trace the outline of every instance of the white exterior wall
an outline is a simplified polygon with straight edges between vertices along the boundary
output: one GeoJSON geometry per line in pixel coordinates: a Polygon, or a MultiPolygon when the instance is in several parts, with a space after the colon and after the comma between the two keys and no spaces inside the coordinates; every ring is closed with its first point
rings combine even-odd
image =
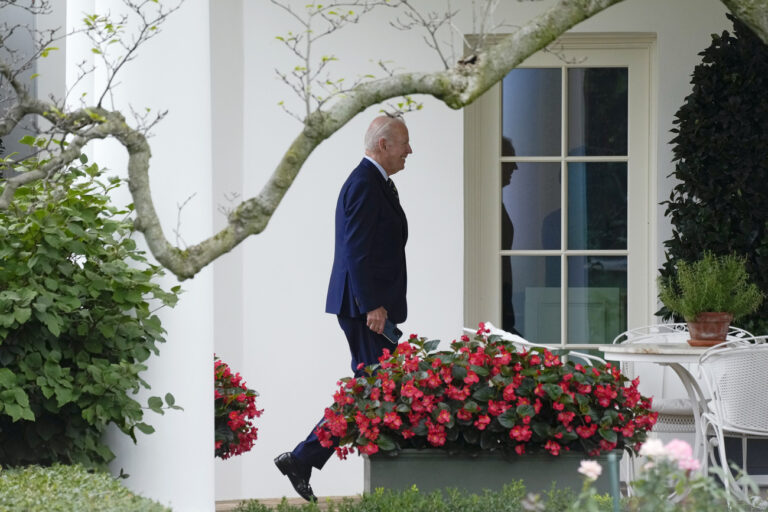
{"type": "MultiPolygon", "coordinates": [[[[287,479],[274,468],[272,458],[303,440],[331,399],[337,378],[350,374],[348,348],[334,317],[324,313],[326,288],[333,255],[333,218],[338,189],[362,156],[362,134],[380,108],[370,107],[322,145],[310,157],[265,232],[242,244],[242,339],[216,336],[217,351],[243,360],[229,360],[261,394],[258,404],[266,410],[258,422],[260,438],[253,450],[234,461],[217,462],[217,499],[296,496],[287,479]]],[[[462,115],[429,98],[417,97],[426,104],[424,110],[406,116],[414,152],[395,179],[409,222],[410,234],[407,250],[409,273],[409,317],[402,330],[449,341],[461,334],[463,299],[463,150],[462,115]]],[[[672,185],[666,177],[672,169],[669,142],[673,116],[690,90],[689,78],[701,50],[709,44],[710,34],[731,27],[718,0],[627,0],[575,28],[578,32],[650,32],[659,35],[654,64],[653,103],[658,124],[649,137],[657,150],[653,161],[658,202],[667,198],[672,185]]],[[[242,12],[244,85],[243,164],[242,180],[244,197],[256,194],[301,126],[281,110],[277,102],[295,103],[291,91],[271,72],[275,68],[290,70],[296,62],[274,37],[297,28],[286,14],[267,2],[244,2],[242,12]]],[[[364,72],[376,72],[376,59],[392,60],[399,69],[438,69],[439,62],[417,35],[395,31],[386,25],[387,10],[379,12],[333,37],[331,47],[315,50],[315,55],[332,52],[341,59],[333,66],[334,76],[349,80],[364,72]]],[[[362,491],[362,461],[355,456],[344,462],[333,457],[322,472],[314,472],[311,482],[318,496],[357,494],[362,491]]],[[[554,2],[501,2],[499,17],[518,25],[554,2]]],[[[652,214],[658,246],[650,251],[651,269],[664,259],[661,243],[670,234],[661,206],[652,214]]],[[[469,10],[469,0],[453,2],[454,7],[469,10]]],[[[226,273],[241,273],[238,265],[221,270],[226,273]]],[[[472,32],[467,17],[461,20],[466,32],[472,32]]],[[[299,10],[306,2],[296,1],[299,10]]]]}

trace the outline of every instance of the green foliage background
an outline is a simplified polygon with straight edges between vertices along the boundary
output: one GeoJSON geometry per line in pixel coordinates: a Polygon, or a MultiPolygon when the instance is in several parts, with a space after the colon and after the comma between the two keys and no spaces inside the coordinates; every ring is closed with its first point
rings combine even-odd
{"type": "MultiPolygon", "coordinates": [[[[236,508],[234,512],[267,512],[274,510],[281,512],[316,512],[323,510],[334,512],[496,512],[522,512],[526,511],[561,512],[571,510],[570,506],[576,501],[577,495],[570,489],[558,489],[554,487],[538,496],[528,495],[523,481],[512,481],[501,490],[486,490],[481,493],[470,493],[451,488],[422,494],[416,487],[403,491],[396,491],[380,488],[356,498],[346,498],[340,501],[315,502],[298,505],[290,505],[285,499],[274,508],[254,500],[244,502],[236,508]]],[[[613,510],[612,499],[607,495],[593,495],[589,501],[592,510],[599,512],[609,512],[613,510]]]]}
{"type": "MultiPolygon", "coordinates": [[[[695,69],[692,78],[693,90],[676,114],[673,144],[676,167],[671,175],[680,181],[664,204],[673,227],[672,237],[664,243],[668,258],[660,270],[662,280],[674,276],[677,262],[698,260],[707,249],[718,256],[733,253],[747,257],[747,272],[763,292],[768,292],[768,212],[765,206],[768,201],[768,88],[768,47],[748,28],[729,15],[734,24],[733,34],[726,31],[713,35],[711,45],[701,53],[702,61],[695,69]]],[[[757,333],[768,331],[768,303],[764,302],[761,308],[740,320],[738,326],[757,333]]],[[[658,313],[668,318],[673,315],[665,308],[658,313]]]]}
{"type": "Polygon", "coordinates": [[[63,465],[55,464],[50,467],[31,466],[15,469],[3,469],[0,473],[0,512],[38,511],[57,512],[170,512],[169,508],[143,497],[137,496],[120,484],[120,482],[107,473],[89,471],[81,465],[63,465]]]}
{"type": "MultiPolygon", "coordinates": [[[[152,308],[176,304],[178,287],[166,293],[154,280],[163,273],[159,267],[149,264],[131,237],[133,228],[130,216],[132,208],[116,209],[107,195],[121,184],[116,177],[102,183],[98,165],[88,165],[84,154],[78,167],[52,180],[20,188],[11,209],[0,213],[0,465],[47,464],[57,461],[97,466],[106,463],[114,456],[100,438],[110,422],[135,439],[135,428],[150,434],[152,427],[142,422],[143,408],[130,394],[148,386],[138,375],[147,368],[143,363],[163,340],[164,331],[152,308]]],[[[162,398],[152,397],[149,408],[162,412],[162,398]]],[[[173,407],[173,397],[166,395],[167,404],[173,407]]]]}

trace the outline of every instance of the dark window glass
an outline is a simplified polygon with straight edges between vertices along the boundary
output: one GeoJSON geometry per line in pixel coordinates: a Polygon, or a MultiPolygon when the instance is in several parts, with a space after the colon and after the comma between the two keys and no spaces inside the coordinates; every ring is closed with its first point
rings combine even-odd
{"type": "Polygon", "coordinates": [[[541,343],[560,343],[561,336],[560,327],[561,290],[560,281],[560,257],[540,256],[502,256],[502,328],[507,331],[519,334],[529,341],[541,343]]]}
{"type": "Polygon", "coordinates": [[[557,68],[522,68],[513,70],[503,79],[502,90],[502,156],[561,156],[561,99],[562,95],[561,70],[557,68]]]}
{"type": "Polygon", "coordinates": [[[623,162],[592,162],[590,163],[568,163],[568,248],[573,250],[586,249],[598,250],[627,249],[627,164],[623,162]]]}
{"type": "Polygon", "coordinates": [[[561,249],[561,172],[559,163],[504,162],[502,166],[501,188],[502,192],[501,232],[502,250],[524,250],[561,249]]]}
{"type": "Polygon", "coordinates": [[[628,139],[628,72],[627,68],[569,68],[568,73],[568,155],[612,156],[617,155],[627,155],[628,139]]]}
{"type": "Polygon", "coordinates": [[[620,333],[626,330],[627,306],[627,256],[568,256],[568,343],[609,343],[620,333]]]}

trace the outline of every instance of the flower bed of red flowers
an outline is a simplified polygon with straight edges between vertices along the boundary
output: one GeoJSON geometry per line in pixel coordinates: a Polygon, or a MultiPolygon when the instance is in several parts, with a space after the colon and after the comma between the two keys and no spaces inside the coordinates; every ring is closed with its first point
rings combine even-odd
{"type": "Polygon", "coordinates": [[[229,366],[215,357],[214,364],[214,386],[215,432],[215,456],[224,459],[247,452],[251,449],[257,438],[258,429],[253,425],[253,419],[260,416],[263,411],[256,408],[255,401],[258,394],[255,390],[248,388],[239,373],[233,375],[229,366]]]}
{"type": "Polygon", "coordinates": [[[556,456],[562,451],[576,450],[592,456],[619,448],[635,452],[655,423],[657,414],[650,411],[651,400],[642,396],[637,389],[638,380],[630,381],[611,363],[590,366],[567,362],[543,347],[517,353],[514,345],[495,336],[486,336],[482,323],[474,340],[466,336],[452,342],[450,351],[435,351],[440,341],[411,336],[409,340],[398,345],[394,352],[385,351],[378,364],[367,368],[364,377],[341,379],[332,406],[325,410],[325,422],[315,431],[326,448],[338,439],[337,456],[344,458],[356,448],[361,455],[410,448],[440,447],[451,450],[502,450],[510,455],[544,451],[556,456]]]}

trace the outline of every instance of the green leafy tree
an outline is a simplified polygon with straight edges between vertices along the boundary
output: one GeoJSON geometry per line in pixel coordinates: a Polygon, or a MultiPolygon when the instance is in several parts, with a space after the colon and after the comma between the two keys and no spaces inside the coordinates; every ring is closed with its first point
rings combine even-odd
{"type": "MultiPolygon", "coordinates": [[[[13,207],[0,212],[0,464],[77,462],[92,466],[102,465],[114,456],[100,438],[110,422],[135,439],[135,429],[151,434],[152,427],[142,422],[144,408],[130,396],[147,385],[140,377],[145,361],[163,340],[164,331],[154,309],[177,303],[178,286],[166,292],[155,282],[162,273],[161,267],[149,264],[133,239],[132,207],[121,210],[110,205],[108,194],[122,184],[118,178],[100,181],[100,170],[82,155],[79,164],[52,180],[19,187],[13,207]]],[[[151,397],[147,408],[162,412],[163,399],[151,397]]],[[[167,405],[175,408],[172,395],[165,395],[167,405]]]]}
{"type": "MultiPolygon", "coordinates": [[[[764,271],[768,266],[768,210],[762,207],[768,200],[768,161],[765,150],[768,142],[768,46],[741,22],[729,15],[734,23],[734,31],[713,35],[711,45],[701,53],[702,61],[695,69],[692,77],[693,90],[676,114],[673,144],[676,166],[672,175],[679,180],[666,203],[666,212],[673,226],[672,238],[664,242],[668,258],[660,271],[662,280],[673,280],[679,263],[683,261],[692,262],[700,259],[705,251],[718,255],[736,254],[745,256],[747,272],[763,292],[768,291],[768,274],[764,271]]],[[[741,320],[740,326],[753,332],[764,332],[768,327],[768,302],[741,320]]],[[[673,314],[666,308],[659,311],[666,319],[673,314]]]]}

